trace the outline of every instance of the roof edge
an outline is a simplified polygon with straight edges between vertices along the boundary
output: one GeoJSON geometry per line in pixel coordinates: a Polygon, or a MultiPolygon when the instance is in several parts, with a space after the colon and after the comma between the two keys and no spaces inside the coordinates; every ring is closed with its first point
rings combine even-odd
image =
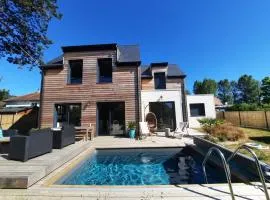
{"type": "Polygon", "coordinates": [[[65,53],[70,52],[76,52],[89,51],[93,51],[110,50],[117,50],[117,44],[115,43],[111,43],[109,44],[101,44],[89,45],[85,45],[69,46],[65,46],[61,47],[63,52],[65,53]]]}

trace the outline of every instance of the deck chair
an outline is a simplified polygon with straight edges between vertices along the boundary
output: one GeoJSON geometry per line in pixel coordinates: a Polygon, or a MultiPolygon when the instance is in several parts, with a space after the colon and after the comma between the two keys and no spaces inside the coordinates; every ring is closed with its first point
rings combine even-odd
{"type": "Polygon", "coordinates": [[[149,127],[148,126],[147,122],[139,122],[141,136],[145,138],[150,135],[149,127]]]}
{"type": "Polygon", "coordinates": [[[184,134],[185,135],[189,135],[188,128],[188,124],[189,126],[188,122],[180,122],[178,127],[175,129],[173,137],[174,136],[175,138],[178,134],[180,137],[181,138],[182,138],[184,134]]]}

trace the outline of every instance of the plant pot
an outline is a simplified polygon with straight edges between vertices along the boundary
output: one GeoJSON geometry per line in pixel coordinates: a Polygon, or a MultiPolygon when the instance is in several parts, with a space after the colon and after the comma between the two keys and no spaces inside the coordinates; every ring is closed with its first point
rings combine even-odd
{"type": "Polygon", "coordinates": [[[135,133],[136,133],[135,129],[130,129],[129,132],[129,137],[133,139],[135,138],[135,133]]]}

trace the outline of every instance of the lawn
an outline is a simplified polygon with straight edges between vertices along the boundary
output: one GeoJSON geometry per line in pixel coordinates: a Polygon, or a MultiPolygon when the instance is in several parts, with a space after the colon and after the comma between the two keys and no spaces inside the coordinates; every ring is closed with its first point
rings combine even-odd
{"type": "MultiPolygon", "coordinates": [[[[239,128],[241,129],[246,133],[248,137],[246,140],[237,142],[229,143],[231,142],[222,142],[221,144],[228,148],[232,150],[234,150],[241,144],[248,142],[253,142],[261,144],[265,146],[269,146],[269,148],[270,148],[270,131],[256,129],[246,128],[239,128]]],[[[266,163],[270,164],[270,149],[264,150],[259,150],[253,149],[254,151],[257,155],[259,159],[266,163]]],[[[251,155],[246,151],[241,151],[241,153],[245,154],[249,156],[251,155]]]]}

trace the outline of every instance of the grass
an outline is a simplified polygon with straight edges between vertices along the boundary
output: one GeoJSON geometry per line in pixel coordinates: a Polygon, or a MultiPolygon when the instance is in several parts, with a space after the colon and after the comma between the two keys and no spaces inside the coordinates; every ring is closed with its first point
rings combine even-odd
{"type": "MultiPolygon", "coordinates": [[[[269,146],[269,148],[270,148],[270,131],[257,129],[245,128],[239,128],[242,130],[248,135],[247,139],[238,141],[236,142],[220,142],[220,144],[232,150],[233,151],[239,146],[242,144],[249,142],[253,142],[261,144],[265,146],[269,146]]],[[[266,163],[270,164],[270,149],[265,150],[261,150],[253,149],[256,154],[260,160],[266,163]]],[[[241,150],[240,152],[248,156],[250,156],[250,155],[247,151],[243,151],[241,150]]],[[[198,130],[201,131],[202,131],[202,129],[198,130]]]]}
{"type": "MultiPolygon", "coordinates": [[[[270,131],[257,129],[245,128],[239,128],[241,129],[247,134],[248,138],[245,140],[240,141],[235,143],[220,143],[222,144],[226,147],[232,150],[234,150],[240,145],[247,142],[253,142],[261,144],[265,146],[269,146],[270,148],[270,131]]],[[[253,149],[256,154],[260,160],[269,164],[270,164],[270,149],[265,150],[261,150],[253,149]]],[[[242,153],[249,156],[251,155],[246,151],[241,151],[241,153],[242,153]]]]}

